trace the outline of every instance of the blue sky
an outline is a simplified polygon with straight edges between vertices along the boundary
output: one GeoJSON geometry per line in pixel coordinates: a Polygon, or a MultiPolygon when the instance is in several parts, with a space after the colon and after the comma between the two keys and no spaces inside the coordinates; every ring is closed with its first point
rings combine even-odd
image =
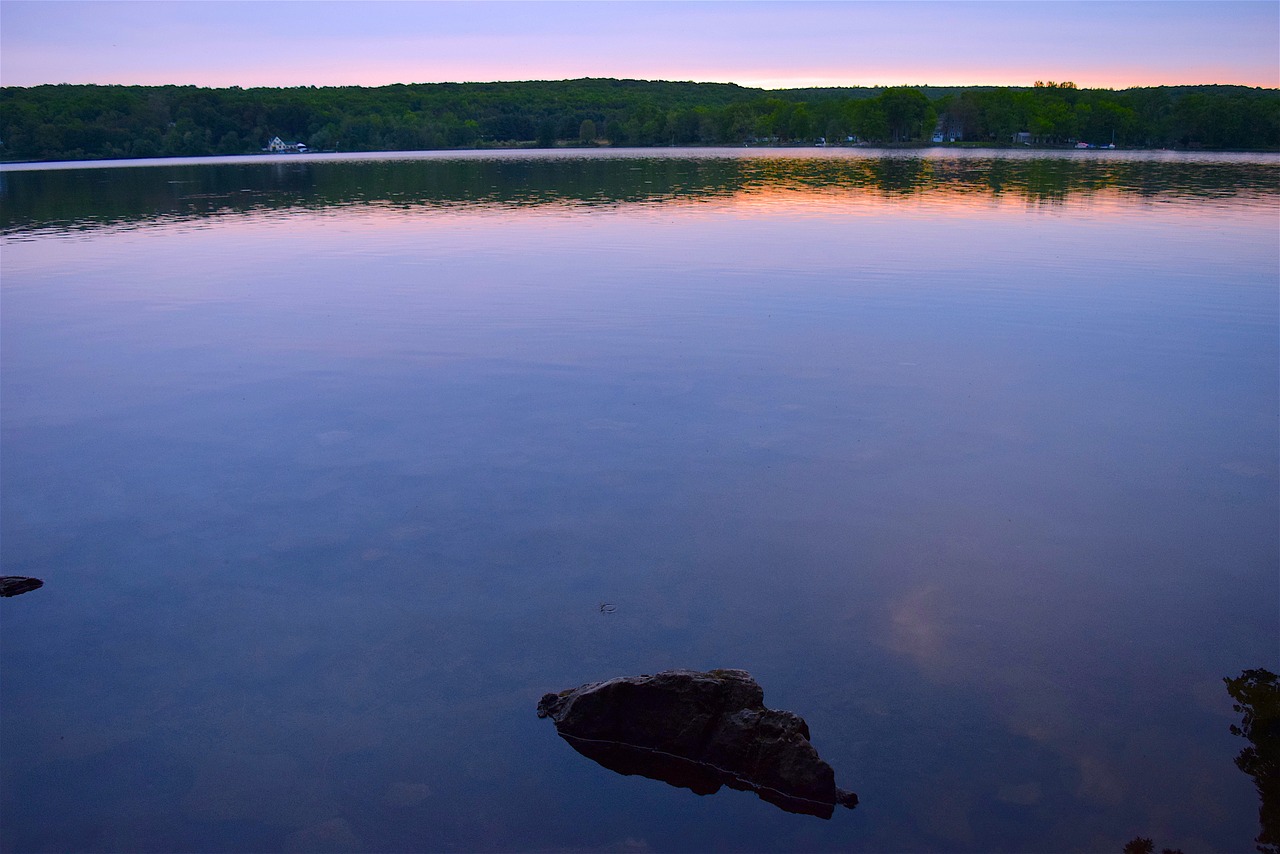
{"type": "Polygon", "coordinates": [[[1036,80],[1073,80],[1083,87],[1215,83],[1280,86],[1280,2],[1056,1],[1051,0],[930,2],[543,2],[302,2],[218,2],[0,0],[0,84],[79,83],[235,85],[380,85],[389,83],[616,77],[734,82],[754,86],[949,84],[1027,85],[1036,80]]]}

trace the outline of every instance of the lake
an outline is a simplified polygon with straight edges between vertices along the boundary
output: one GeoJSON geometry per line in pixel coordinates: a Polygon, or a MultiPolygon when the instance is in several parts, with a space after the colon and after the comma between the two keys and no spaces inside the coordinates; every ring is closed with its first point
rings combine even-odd
{"type": "Polygon", "coordinates": [[[1280,155],[755,149],[346,155],[14,166],[0,170],[0,533],[4,574],[42,577],[44,588],[0,602],[0,847],[7,851],[1117,851],[1137,835],[1186,851],[1251,850],[1259,827],[1254,782],[1232,763],[1244,743],[1223,680],[1251,667],[1280,671],[1280,155]],[[674,668],[745,668],[763,685],[766,705],[804,716],[818,751],[862,803],[827,820],[783,811],[746,791],[706,795],[607,769],[576,753],[534,709],[545,691],[674,668]]]}

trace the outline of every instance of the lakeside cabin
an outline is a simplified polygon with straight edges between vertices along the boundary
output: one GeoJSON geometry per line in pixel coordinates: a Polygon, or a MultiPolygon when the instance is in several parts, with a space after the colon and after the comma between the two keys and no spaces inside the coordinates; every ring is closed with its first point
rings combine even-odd
{"type": "Polygon", "coordinates": [[[296,142],[285,143],[280,137],[276,136],[271,139],[267,146],[263,151],[271,153],[305,153],[309,150],[304,143],[296,142]]]}

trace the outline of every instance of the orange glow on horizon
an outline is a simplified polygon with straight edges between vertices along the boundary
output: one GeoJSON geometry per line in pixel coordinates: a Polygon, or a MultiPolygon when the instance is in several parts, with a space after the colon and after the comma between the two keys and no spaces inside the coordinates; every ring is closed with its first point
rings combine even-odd
{"type": "MultiPolygon", "coordinates": [[[[189,75],[181,79],[152,73],[136,75],[117,85],[189,85],[211,88],[367,87],[372,88],[395,85],[459,83],[495,83],[574,80],[587,78],[731,84],[758,89],[933,87],[938,88],[995,87],[1029,88],[1038,80],[1072,81],[1081,89],[1121,90],[1147,87],[1221,85],[1280,90],[1280,65],[1271,79],[1233,75],[1233,69],[1189,67],[1175,77],[1163,76],[1148,69],[1118,66],[1110,70],[1092,68],[1086,73],[1014,70],[994,68],[958,71],[940,67],[922,67],[917,70],[855,71],[829,70],[766,70],[735,75],[675,70],[647,72],[641,70],[607,71],[596,69],[491,69],[474,73],[451,73],[394,67],[327,70],[322,76],[284,66],[231,75],[189,75]]],[[[59,83],[90,84],[96,81],[68,79],[59,83]]]]}
{"type": "Polygon", "coordinates": [[[4,26],[0,33],[0,82],[12,86],[66,83],[276,87],[309,86],[380,86],[400,83],[559,80],[589,77],[732,83],[765,88],[864,86],[1029,86],[1036,80],[1069,80],[1089,89],[1166,85],[1237,85],[1280,88],[1280,5],[1273,0],[1196,2],[1003,2],[980,0],[961,2],[503,2],[324,2],[208,3],[4,0],[4,26]]]}

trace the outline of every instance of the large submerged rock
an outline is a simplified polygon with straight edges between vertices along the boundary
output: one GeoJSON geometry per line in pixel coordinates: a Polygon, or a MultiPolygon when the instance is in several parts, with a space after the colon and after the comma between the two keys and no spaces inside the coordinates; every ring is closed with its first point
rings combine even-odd
{"type": "Polygon", "coordinates": [[[16,576],[0,576],[0,597],[10,597],[22,594],[39,588],[43,585],[43,581],[36,578],[16,576]]]}
{"type": "Polygon", "coordinates": [[[708,795],[723,786],[756,793],[764,800],[789,811],[830,818],[836,805],[855,807],[857,796],[836,787],[832,767],[821,759],[810,742],[807,722],[789,711],[770,710],[763,705],[763,690],[747,672],[739,670],[686,671],[674,670],[652,675],[618,678],[544,696],[538,704],[538,716],[552,718],[560,735],[582,754],[619,773],[642,775],[708,795]]]}

